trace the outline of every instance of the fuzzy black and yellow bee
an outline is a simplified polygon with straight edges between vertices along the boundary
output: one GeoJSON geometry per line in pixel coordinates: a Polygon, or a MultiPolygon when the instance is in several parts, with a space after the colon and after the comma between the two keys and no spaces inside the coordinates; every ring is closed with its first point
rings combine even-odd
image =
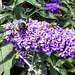
{"type": "Polygon", "coordinates": [[[27,29],[27,25],[23,22],[21,23],[16,24],[15,29],[18,30],[27,29]]]}
{"type": "Polygon", "coordinates": [[[48,27],[46,28],[50,28],[58,25],[57,24],[57,23],[54,22],[57,20],[55,20],[46,26],[48,27]]]}

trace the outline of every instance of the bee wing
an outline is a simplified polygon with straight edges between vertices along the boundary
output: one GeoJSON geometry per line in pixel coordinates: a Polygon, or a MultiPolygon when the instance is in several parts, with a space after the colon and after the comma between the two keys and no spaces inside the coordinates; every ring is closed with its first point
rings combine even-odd
{"type": "Polygon", "coordinates": [[[53,23],[57,20],[54,20],[54,21],[48,24],[47,27],[50,28],[57,25],[55,24],[57,23],[53,23]]]}
{"type": "Polygon", "coordinates": [[[51,22],[50,24],[47,25],[47,28],[53,27],[52,26],[51,22]]]}
{"type": "Polygon", "coordinates": [[[18,31],[19,29],[19,27],[17,23],[16,28],[18,31]]]}

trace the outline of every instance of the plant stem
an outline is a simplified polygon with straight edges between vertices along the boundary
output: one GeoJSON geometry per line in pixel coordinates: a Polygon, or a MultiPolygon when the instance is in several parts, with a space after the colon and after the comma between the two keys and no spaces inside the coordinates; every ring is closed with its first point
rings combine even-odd
{"type": "MultiPolygon", "coordinates": [[[[36,69],[33,68],[36,67],[32,65],[24,58],[18,53],[17,52],[17,57],[19,57],[24,60],[24,62],[28,65],[30,70],[28,71],[34,71],[35,75],[40,75],[42,73],[39,71],[42,71],[38,69],[38,73],[36,69]]],[[[32,62],[33,60],[34,62],[35,53],[34,51],[32,62]]]]}
{"type": "Polygon", "coordinates": [[[22,59],[23,59],[26,64],[30,67],[31,67],[30,63],[20,55],[18,56],[22,59]]]}
{"type": "Polygon", "coordinates": [[[29,15],[29,17],[40,10],[42,9],[38,9],[36,10],[32,13],[29,15]]]}
{"type": "Polygon", "coordinates": [[[25,59],[19,54],[19,57],[24,60],[25,63],[29,66],[30,70],[31,71],[35,71],[33,72],[37,75],[37,70],[35,70],[33,65],[32,65],[25,59]]]}
{"type": "Polygon", "coordinates": [[[34,64],[35,52],[34,50],[32,61],[32,66],[34,64]]]}

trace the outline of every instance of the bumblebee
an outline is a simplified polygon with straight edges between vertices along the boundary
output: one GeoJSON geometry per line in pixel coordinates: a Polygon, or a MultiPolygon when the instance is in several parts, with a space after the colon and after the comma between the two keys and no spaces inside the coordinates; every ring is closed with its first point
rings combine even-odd
{"type": "Polygon", "coordinates": [[[46,28],[50,28],[58,25],[56,24],[58,23],[53,23],[57,20],[55,20],[46,26],[48,27],[46,28]]]}
{"type": "Polygon", "coordinates": [[[27,26],[23,21],[22,23],[18,23],[15,28],[18,32],[18,30],[26,29],[27,27],[27,26]]]}

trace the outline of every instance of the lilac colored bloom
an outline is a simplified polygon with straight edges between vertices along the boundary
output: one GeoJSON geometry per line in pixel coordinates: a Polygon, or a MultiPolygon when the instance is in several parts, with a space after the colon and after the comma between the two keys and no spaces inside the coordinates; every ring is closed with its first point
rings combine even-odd
{"type": "Polygon", "coordinates": [[[21,45],[16,43],[17,42],[11,42],[13,45],[16,52],[17,50],[17,52],[21,51],[22,47],[21,45]]]}
{"type": "Polygon", "coordinates": [[[3,26],[5,29],[12,29],[12,27],[13,27],[11,22],[10,22],[3,26]]]}
{"type": "MultiPolygon", "coordinates": [[[[43,51],[47,53],[48,54],[49,52],[53,52],[58,50],[59,52],[60,50],[59,56],[63,57],[68,56],[75,57],[75,37],[72,31],[67,29],[62,29],[58,26],[52,27],[48,29],[47,26],[49,23],[48,23],[44,21],[40,22],[37,20],[33,20],[29,19],[29,23],[25,24],[27,25],[27,29],[23,29],[21,30],[15,31],[13,27],[10,31],[10,29],[6,32],[5,33],[5,40],[8,42],[13,44],[15,51],[20,52],[22,48],[25,48],[28,52],[30,49],[31,48],[35,49],[33,50],[36,51],[43,51]]],[[[18,23],[23,23],[21,22],[27,23],[23,20],[22,19],[18,20],[13,21],[13,23],[12,23],[14,26],[18,23]]],[[[10,24],[7,24],[7,28],[9,25],[10,24]]],[[[19,62],[21,60],[20,58],[19,62]]]]}
{"type": "Polygon", "coordinates": [[[12,38],[12,32],[13,31],[9,30],[4,33],[5,39],[4,38],[5,41],[10,43],[10,42],[12,38]]]}
{"type": "MultiPolygon", "coordinates": [[[[20,57],[17,61],[20,65],[24,65],[25,63],[20,57]]],[[[23,58],[25,58],[27,54],[23,52],[20,52],[20,56],[21,54],[23,58]]]]}
{"type": "Polygon", "coordinates": [[[54,3],[58,2],[56,1],[58,0],[52,0],[49,2],[54,3]]]}
{"type": "Polygon", "coordinates": [[[57,2],[57,0],[53,0],[49,1],[48,0],[45,4],[44,2],[44,7],[50,12],[54,13],[54,12],[59,10],[59,8],[57,6],[61,7],[62,5],[62,4],[57,2]]]}
{"type": "Polygon", "coordinates": [[[25,21],[21,19],[20,20],[16,20],[16,18],[13,22],[14,26],[15,25],[19,23],[23,23],[21,22],[26,23],[25,21]]]}

